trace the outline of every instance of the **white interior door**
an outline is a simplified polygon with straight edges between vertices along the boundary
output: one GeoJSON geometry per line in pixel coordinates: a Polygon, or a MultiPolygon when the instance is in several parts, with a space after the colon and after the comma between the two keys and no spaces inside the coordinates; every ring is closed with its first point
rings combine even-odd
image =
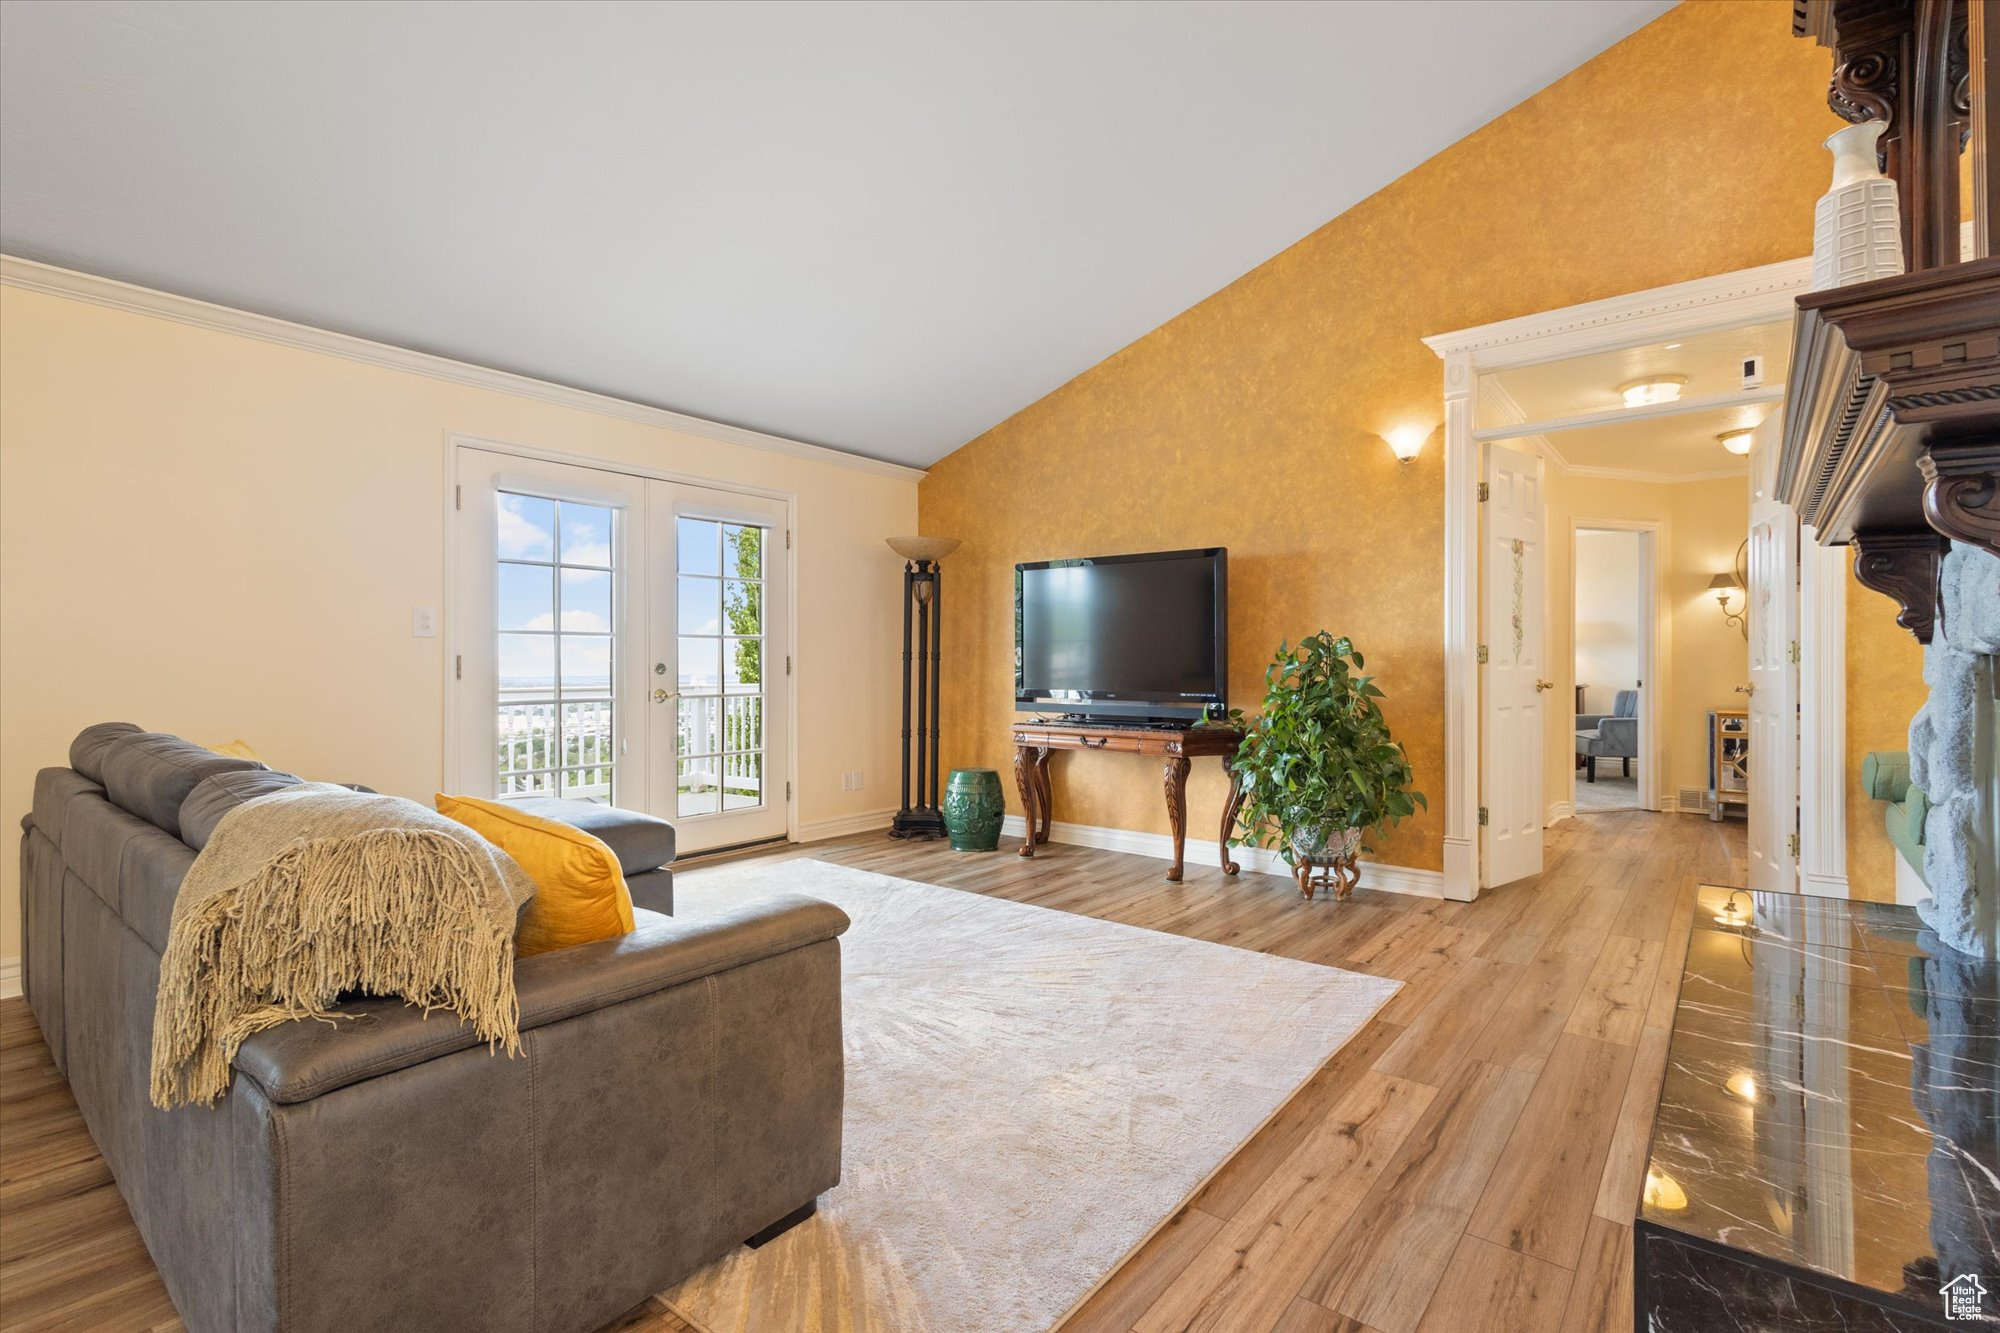
{"type": "Polygon", "coordinates": [[[1546,518],[1542,459],[1533,454],[1489,443],[1484,468],[1488,502],[1483,505],[1486,549],[1483,641],[1488,655],[1484,686],[1482,781],[1482,883],[1490,887],[1539,873],[1543,865],[1545,699],[1553,684],[1546,659],[1544,566],[1546,518]]]}
{"type": "Polygon", "coordinates": [[[642,481],[614,472],[461,447],[455,454],[457,508],[453,637],[456,735],[450,784],[465,794],[490,798],[557,797],[645,809],[651,804],[643,738],[646,495],[642,481]]]}
{"type": "Polygon", "coordinates": [[[677,846],[683,854],[784,837],[789,832],[788,679],[791,670],[789,564],[785,505],[775,500],[654,480],[647,483],[653,601],[648,703],[657,723],[650,729],[654,813],[677,824],[677,846]]]}
{"type": "Polygon", "coordinates": [[[1799,672],[1793,655],[1798,636],[1799,523],[1795,511],[1771,497],[1782,428],[1781,413],[1774,411],[1754,432],[1751,459],[1753,489],[1748,554],[1747,623],[1748,633],[1749,795],[1748,818],[1749,887],[1754,890],[1791,892],[1797,890],[1799,672]]]}

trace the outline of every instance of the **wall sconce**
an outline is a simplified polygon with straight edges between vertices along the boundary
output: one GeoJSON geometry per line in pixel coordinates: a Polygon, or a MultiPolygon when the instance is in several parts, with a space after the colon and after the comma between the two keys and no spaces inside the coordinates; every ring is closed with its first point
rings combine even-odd
{"type": "Polygon", "coordinates": [[[1431,432],[1430,428],[1418,425],[1403,425],[1390,430],[1383,437],[1400,463],[1409,464],[1419,455],[1431,432]]]}
{"type": "Polygon", "coordinates": [[[1747,600],[1743,611],[1731,612],[1729,605],[1730,594],[1743,590],[1743,585],[1734,572],[1717,574],[1712,579],[1708,589],[1714,592],[1723,612],[1726,625],[1737,627],[1747,641],[1747,600]]]}

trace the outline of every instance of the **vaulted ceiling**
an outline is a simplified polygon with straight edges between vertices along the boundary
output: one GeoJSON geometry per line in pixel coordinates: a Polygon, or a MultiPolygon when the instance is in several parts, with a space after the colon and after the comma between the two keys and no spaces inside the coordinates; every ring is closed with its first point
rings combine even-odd
{"type": "Polygon", "coordinates": [[[0,245],[9,253],[916,466],[932,462],[1217,289],[1667,9],[1666,0],[1329,3],[677,3],[283,4],[13,0],[0,7],[0,245]]]}

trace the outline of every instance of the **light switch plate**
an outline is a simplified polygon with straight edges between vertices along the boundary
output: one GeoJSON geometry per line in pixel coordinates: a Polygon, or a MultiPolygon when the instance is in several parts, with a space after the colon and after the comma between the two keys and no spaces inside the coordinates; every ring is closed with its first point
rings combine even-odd
{"type": "Polygon", "coordinates": [[[412,637],[421,638],[431,638],[437,635],[435,607],[413,607],[411,619],[411,629],[412,637]]]}

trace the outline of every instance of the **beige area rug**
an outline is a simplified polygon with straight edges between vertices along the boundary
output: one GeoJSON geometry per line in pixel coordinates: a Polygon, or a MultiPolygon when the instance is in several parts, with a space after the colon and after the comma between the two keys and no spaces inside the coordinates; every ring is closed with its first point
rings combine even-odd
{"type": "Polygon", "coordinates": [[[854,923],[842,940],[846,1084],[843,1178],[812,1219],[756,1252],[742,1248],[662,1294],[677,1313],[714,1333],[776,1333],[793,1330],[974,1333],[1048,1329],[1080,1302],[1178,1207],[1398,990],[1398,982],[810,860],[717,869],[676,883],[677,915],[692,916],[781,891],[805,892],[840,905],[854,923]]]}

